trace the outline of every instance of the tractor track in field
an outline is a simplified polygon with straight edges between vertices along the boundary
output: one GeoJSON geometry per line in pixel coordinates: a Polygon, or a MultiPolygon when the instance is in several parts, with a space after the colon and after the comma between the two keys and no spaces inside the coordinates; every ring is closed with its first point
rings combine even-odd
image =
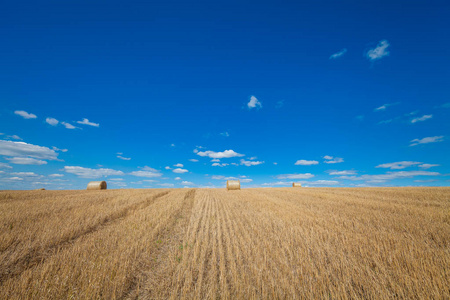
{"type": "Polygon", "coordinates": [[[114,224],[122,220],[131,213],[138,210],[144,209],[152,204],[158,199],[169,194],[171,191],[165,191],[156,194],[143,201],[128,206],[108,216],[107,216],[97,223],[78,233],[69,237],[64,238],[53,244],[48,245],[44,248],[38,249],[35,248],[30,250],[27,254],[13,261],[2,267],[0,271],[0,284],[9,279],[18,276],[34,266],[44,262],[55,253],[61,250],[69,247],[78,240],[88,235],[96,232],[106,227],[114,224]]]}
{"type": "Polygon", "coordinates": [[[146,289],[146,286],[151,286],[167,284],[171,278],[170,274],[174,272],[174,269],[168,271],[167,266],[170,266],[170,260],[177,260],[183,255],[182,242],[182,232],[190,219],[195,200],[196,190],[191,188],[184,196],[182,205],[173,215],[168,218],[166,223],[157,232],[158,240],[166,241],[163,246],[157,248],[151,255],[151,260],[145,257],[146,263],[146,270],[138,270],[130,284],[119,299],[138,299],[145,295],[145,298],[156,298],[159,296],[152,294],[154,289],[146,289]],[[159,274],[158,270],[163,270],[167,272],[159,274]],[[181,249],[179,248],[181,243],[181,249]]]}

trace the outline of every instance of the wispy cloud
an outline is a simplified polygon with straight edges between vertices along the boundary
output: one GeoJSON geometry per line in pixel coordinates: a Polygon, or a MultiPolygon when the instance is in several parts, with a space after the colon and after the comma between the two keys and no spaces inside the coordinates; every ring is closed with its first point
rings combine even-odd
{"type": "Polygon", "coordinates": [[[118,157],[119,159],[128,161],[132,159],[130,158],[124,157],[120,155],[117,155],[117,159],[118,157]]]}
{"type": "Polygon", "coordinates": [[[398,171],[396,172],[388,172],[385,174],[368,175],[354,176],[340,176],[339,178],[343,179],[354,180],[362,180],[370,182],[379,183],[385,182],[388,180],[390,180],[402,178],[408,178],[418,176],[437,176],[441,175],[441,174],[437,172],[421,171],[398,171]]]}
{"type": "Polygon", "coordinates": [[[216,162],[214,163],[210,166],[220,167],[224,167],[230,165],[227,163],[220,163],[216,162]]]}
{"type": "Polygon", "coordinates": [[[196,159],[189,159],[189,161],[193,162],[197,162],[200,160],[196,159]]]}
{"type": "Polygon", "coordinates": [[[125,174],[122,171],[105,168],[96,169],[86,168],[78,166],[65,166],[64,169],[65,172],[76,175],[82,178],[97,178],[116,175],[121,175],[125,174]]]}
{"type": "Polygon", "coordinates": [[[378,43],[377,47],[374,48],[369,50],[366,55],[367,58],[371,61],[375,61],[380,59],[384,57],[389,55],[390,52],[387,49],[390,45],[388,41],[387,40],[383,40],[378,43]]]}
{"type": "Polygon", "coordinates": [[[407,161],[399,161],[401,162],[396,162],[381,164],[376,166],[376,168],[381,168],[398,169],[403,169],[412,166],[421,164],[421,162],[407,161]]]}
{"type": "Polygon", "coordinates": [[[161,172],[153,168],[146,166],[142,168],[138,171],[134,171],[128,174],[138,177],[144,177],[149,178],[160,177],[162,176],[161,172]]]}
{"type": "Polygon", "coordinates": [[[358,172],[354,170],[344,170],[340,171],[330,170],[328,171],[327,171],[329,175],[333,175],[337,176],[338,175],[342,176],[347,175],[354,175],[358,172]]]}
{"type": "Polygon", "coordinates": [[[95,123],[91,122],[86,118],[83,118],[82,121],[77,121],[78,124],[86,125],[95,127],[99,127],[99,123],[95,123]]]}
{"type": "Polygon", "coordinates": [[[411,120],[411,123],[421,122],[432,118],[434,116],[431,114],[429,115],[424,115],[421,117],[415,118],[411,120]]]}
{"type": "Polygon", "coordinates": [[[7,157],[6,160],[13,164],[26,165],[43,165],[47,164],[47,161],[42,160],[29,157],[7,157]]]}
{"type": "Polygon", "coordinates": [[[264,163],[264,161],[257,161],[251,160],[253,161],[249,161],[242,159],[241,158],[240,163],[241,165],[248,166],[252,166],[259,165],[264,163]]]}
{"type": "Polygon", "coordinates": [[[236,157],[241,157],[246,155],[238,153],[233,150],[226,150],[222,152],[206,151],[198,151],[196,148],[193,152],[202,157],[218,158],[217,159],[236,157]]]}
{"type": "Polygon", "coordinates": [[[72,125],[72,124],[66,122],[62,122],[60,123],[68,129],[75,129],[79,127],[77,127],[72,125]]]}
{"type": "Polygon", "coordinates": [[[282,174],[275,177],[278,179],[309,179],[313,177],[314,177],[314,175],[310,173],[304,173],[302,174],[282,174]]]}
{"type": "Polygon", "coordinates": [[[409,142],[412,143],[408,146],[415,146],[421,144],[426,144],[430,143],[441,142],[444,140],[444,136],[435,136],[431,137],[427,137],[420,139],[414,139],[409,142]]]}
{"type": "Polygon", "coordinates": [[[4,163],[0,162],[0,168],[9,168],[7,169],[13,168],[11,166],[6,163],[4,163]]]}
{"type": "Polygon", "coordinates": [[[384,104],[381,106],[374,109],[374,111],[383,111],[387,109],[388,107],[400,104],[400,102],[396,102],[394,103],[388,103],[384,104]]]}
{"type": "Polygon", "coordinates": [[[327,155],[323,157],[325,159],[324,163],[331,164],[340,163],[344,162],[344,159],[343,158],[335,157],[327,155]]]}
{"type": "Polygon", "coordinates": [[[174,165],[175,167],[182,168],[184,167],[184,165],[180,163],[178,163],[174,165]]]}
{"type": "Polygon", "coordinates": [[[29,113],[25,111],[21,110],[17,110],[14,112],[17,116],[18,115],[24,118],[25,119],[35,119],[38,117],[35,114],[29,113]]]}
{"type": "Polygon", "coordinates": [[[175,173],[179,173],[179,174],[183,173],[187,173],[188,171],[187,169],[177,168],[172,171],[175,173]]]}
{"type": "Polygon", "coordinates": [[[258,109],[262,108],[262,104],[261,103],[255,96],[251,96],[250,99],[250,100],[247,104],[248,108],[250,109],[254,108],[258,109]]]}
{"type": "Polygon", "coordinates": [[[437,164],[428,164],[424,163],[426,164],[422,164],[417,167],[419,167],[425,169],[426,169],[433,167],[437,167],[441,165],[437,164]]]}
{"type": "Polygon", "coordinates": [[[336,59],[344,55],[347,51],[347,49],[345,48],[340,51],[331,55],[329,58],[330,59],[336,59]]]}
{"type": "Polygon", "coordinates": [[[51,174],[47,176],[53,178],[60,177],[64,177],[64,174],[51,174]]]}
{"type": "Polygon", "coordinates": [[[46,118],[46,123],[50,124],[51,126],[55,126],[60,122],[57,119],[49,117],[46,118]]]}
{"type": "Polygon", "coordinates": [[[231,135],[227,132],[224,132],[222,133],[219,134],[225,137],[229,137],[231,135]]]}
{"type": "Polygon", "coordinates": [[[319,162],[314,160],[297,160],[294,165],[302,165],[304,166],[315,165],[319,164],[319,162]]]}

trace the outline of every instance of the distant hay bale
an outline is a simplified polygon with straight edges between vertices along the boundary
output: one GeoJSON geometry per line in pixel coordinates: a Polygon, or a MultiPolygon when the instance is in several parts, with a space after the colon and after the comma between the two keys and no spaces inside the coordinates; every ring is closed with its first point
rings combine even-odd
{"type": "Polygon", "coordinates": [[[227,180],[227,190],[240,190],[240,181],[238,180],[227,180]]]}
{"type": "Polygon", "coordinates": [[[87,190],[100,190],[107,189],[107,185],[106,181],[90,181],[87,186],[87,190]]]}
{"type": "Polygon", "coordinates": [[[295,183],[295,181],[292,185],[292,187],[301,187],[301,183],[295,183]]]}
{"type": "Polygon", "coordinates": [[[38,191],[39,190],[47,190],[44,188],[37,188],[39,189],[34,189],[38,191]]]}

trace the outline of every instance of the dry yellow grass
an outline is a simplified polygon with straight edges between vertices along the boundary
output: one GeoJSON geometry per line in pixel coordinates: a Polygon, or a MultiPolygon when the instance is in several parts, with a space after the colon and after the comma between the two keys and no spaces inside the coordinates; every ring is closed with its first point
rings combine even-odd
{"type": "Polygon", "coordinates": [[[138,299],[209,299],[213,298],[236,299],[318,298],[323,299],[450,299],[450,188],[368,188],[362,189],[330,188],[280,189],[247,189],[231,193],[224,190],[202,189],[120,190],[94,191],[0,191],[0,296],[5,299],[63,299],[138,299]]]}

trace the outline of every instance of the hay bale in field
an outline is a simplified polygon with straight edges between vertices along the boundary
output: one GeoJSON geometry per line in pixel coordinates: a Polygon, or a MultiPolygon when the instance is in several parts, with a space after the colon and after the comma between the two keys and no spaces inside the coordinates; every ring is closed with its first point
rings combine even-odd
{"type": "Polygon", "coordinates": [[[34,189],[38,191],[39,190],[47,190],[44,188],[37,188],[39,189],[34,189]]]}
{"type": "Polygon", "coordinates": [[[100,190],[107,189],[107,185],[106,181],[90,181],[87,186],[87,190],[100,190]]]}
{"type": "Polygon", "coordinates": [[[292,185],[292,187],[301,187],[301,183],[295,183],[295,181],[292,185]]]}
{"type": "Polygon", "coordinates": [[[240,181],[238,180],[227,180],[227,190],[240,190],[240,181]]]}

